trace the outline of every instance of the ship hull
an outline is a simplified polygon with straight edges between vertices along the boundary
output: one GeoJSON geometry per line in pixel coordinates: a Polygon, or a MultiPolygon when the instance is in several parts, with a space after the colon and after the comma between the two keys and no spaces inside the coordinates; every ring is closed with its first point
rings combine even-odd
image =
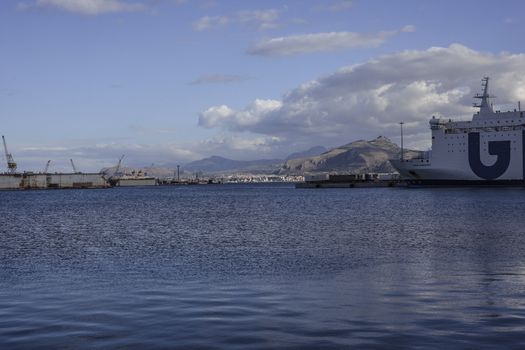
{"type": "Polygon", "coordinates": [[[430,156],[426,158],[402,160],[398,159],[389,160],[398,171],[402,179],[411,184],[439,186],[523,186],[525,175],[525,130],[512,130],[504,132],[477,132],[448,135],[433,134],[433,148],[430,156]]]}
{"type": "Polygon", "coordinates": [[[525,187],[525,180],[420,180],[408,179],[404,181],[409,185],[407,186],[414,187],[525,187]]]}
{"type": "Polygon", "coordinates": [[[126,187],[145,186],[153,186],[157,185],[157,182],[155,178],[129,178],[127,179],[118,179],[116,182],[116,186],[119,187],[126,187]]]}
{"type": "Polygon", "coordinates": [[[417,161],[410,161],[390,160],[393,166],[399,171],[402,180],[412,187],[425,186],[444,186],[451,187],[455,186],[490,187],[518,187],[525,186],[525,181],[522,177],[491,179],[481,179],[477,177],[473,173],[468,171],[463,168],[445,168],[447,167],[433,168],[430,164],[417,161]]]}

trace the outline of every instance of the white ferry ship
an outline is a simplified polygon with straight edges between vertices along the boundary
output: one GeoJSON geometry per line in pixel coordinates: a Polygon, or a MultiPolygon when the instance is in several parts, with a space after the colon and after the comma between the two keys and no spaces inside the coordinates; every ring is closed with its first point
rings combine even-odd
{"type": "Polygon", "coordinates": [[[430,151],[422,152],[420,157],[411,159],[404,159],[402,149],[400,159],[391,160],[392,165],[398,170],[402,178],[412,185],[516,185],[525,186],[525,118],[521,109],[506,112],[494,111],[488,90],[489,78],[482,78],[482,93],[474,96],[482,101],[474,106],[479,108],[478,112],[474,114],[471,121],[458,121],[433,117],[430,121],[430,127],[432,135],[432,147],[430,151]]]}
{"type": "Polygon", "coordinates": [[[148,176],[140,170],[137,172],[132,170],[131,174],[127,174],[120,176],[112,178],[112,182],[113,182],[115,186],[119,187],[142,186],[154,186],[158,184],[156,177],[148,176]]]}

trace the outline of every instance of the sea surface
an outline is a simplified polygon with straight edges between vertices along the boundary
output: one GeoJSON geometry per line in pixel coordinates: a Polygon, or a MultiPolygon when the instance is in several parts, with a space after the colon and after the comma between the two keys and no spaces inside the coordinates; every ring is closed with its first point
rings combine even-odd
{"type": "Polygon", "coordinates": [[[525,189],[446,189],[440,188],[296,189],[291,185],[205,185],[196,186],[0,192],[0,349],[402,349],[525,349],[525,189]]]}

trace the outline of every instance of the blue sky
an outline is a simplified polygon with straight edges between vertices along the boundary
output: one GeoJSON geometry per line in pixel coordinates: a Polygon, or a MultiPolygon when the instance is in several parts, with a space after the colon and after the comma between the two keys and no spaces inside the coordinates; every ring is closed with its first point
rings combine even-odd
{"type": "Polygon", "coordinates": [[[519,20],[525,9],[524,1],[388,1],[372,0],[334,1],[83,0],[8,0],[0,3],[0,133],[6,136],[11,152],[22,169],[39,170],[51,158],[56,170],[67,170],[69,158],[74,158],[81,170],[96,170],[115,163],[120,154],[125,154],[129,165],[174,165],[212,155],[219,155],[236,159],[279,158],[315,145],[336,146],[362,138],[369,139],[384,135],[398,142],[397,121],[405,120],[408,146],[423,148],[429,145],[428,120],[433,114],[467,118],[473,111],[470,105],[472,94],[478,91],[481,77],[489,73],[493,79],[493,90],[503,108],[525,97],[525,61],[522,44],[525,31],[519,20]]]}

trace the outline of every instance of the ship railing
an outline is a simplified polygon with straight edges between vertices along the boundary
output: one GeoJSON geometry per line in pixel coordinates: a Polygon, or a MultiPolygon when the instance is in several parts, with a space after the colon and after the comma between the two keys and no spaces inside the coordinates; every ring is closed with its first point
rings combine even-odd
{"type": "Polygon", "coordinates": [[[525,125],[506,125],[504,126],[488,126],[484,127],[462,128],[453,128],[445,129],[445,134],[460,134],[472,132],[495,132],[512,131],[523,130],[525,125]]]}

